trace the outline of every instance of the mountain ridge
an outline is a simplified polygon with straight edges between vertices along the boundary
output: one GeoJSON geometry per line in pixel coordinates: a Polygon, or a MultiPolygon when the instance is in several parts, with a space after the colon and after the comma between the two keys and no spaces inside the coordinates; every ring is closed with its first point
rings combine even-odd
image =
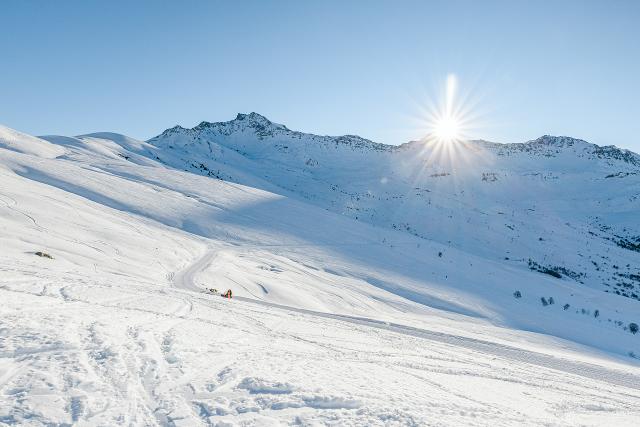
{"type": "Polygon", "coordinates": [[[394,230],[520,268],[541,272],[550,272],[591,287],[633,299],[640,299],[640,229],[636,220],[640,205],[640,171],[635,153],[608,147],[601,147],[576,138],[544,136],[521,144],[498,144],[485,141],[439,146],[429,142],[416,142],[386,150],[359,145],[347,137],[321,136],[292,131],[256,113],[240,114],[232,121],[201,124],[192,129],[174,128],[144,143],[113,133],[96,133],[74,138],[44,137],[48,142],[79,148],[92,155],[109,150],[111,158],[121,158],[144,166],[159,162],[165,166],[290,197],[367,224],[394,230]],[[611,262],[612,253],[625,262],[611,262]]]}
{"type": "MultiPolygon", "coordinates": [[[[151,143],[169,135],[181,132],[193,136],[203,132],[221,129],[223,134],[227,135],[249,128],[254,130],[258,136],[263,138],[279,134],[287,134],[293,138],[310,137],[314,139],[319,138],[329,138],[341,143],[348,145],[358,141],[355,145],[361,148],[374,147],[381,151],[393,151],[406,149],[418,144],[423,144],[430,139],[427,137],[402,143],[396,145],[380,143],[353,134],[337,135],[322,135],[291,130],[285,125],[274,122],[259,113],[253,112],[247,114],[239,112],[234,120],[215,122],[203,121],[192,128],[186,128],[179,125],[169,128],[146,141],[151,143]]],[[[577,144],[585,144],[591,147],[603,157],[608,155],[615,156],[619,159],[640,167],[640,154],[636,153],[631,150],[618,147],[614,145],[600,145],[581,139],[568,136],[558,136],[546,134],[537,138],[522,142],[501,143],[479,139],[469,139],[464,142],[505,149],[520,147],[524,149],[528,147],[543,146],[562,148],[572,147],[577,144]]]]}
{"type": "Polygon", "coordinates": [[[174,156],[169,164],[194,172],[259,187],[308,202],[356,220],[409,233],[415,236],[513,263],[538,271],[562,271],[561,276],[634,299],[640,299],[640,283],[628,277],[640,277],[632,263],[625,263],[621,270],[606,260],[608,248],[593,245],[592,239],[609,242],[619,250],[634,252],[640,242],[640,229],[634,219],[640,209],[640,155],[612,146],[599,146],[577,138],[545,135],[523,143],[504,144],[482,141],[444,143],[426,139],[393,146],[347,137],[321,136],[292,131],[252,112],[227,122],[209,123],[175,133],[162,134],[147,141],[174,156]],[[570,235],[580,233],[583,249],[567,253],[564,247],[575,247],[570,235]],[[556,236],[543,237],[552,222],[556,236]],[[247,173],[269,183],[268,187],[247,177],[247,173]]]}

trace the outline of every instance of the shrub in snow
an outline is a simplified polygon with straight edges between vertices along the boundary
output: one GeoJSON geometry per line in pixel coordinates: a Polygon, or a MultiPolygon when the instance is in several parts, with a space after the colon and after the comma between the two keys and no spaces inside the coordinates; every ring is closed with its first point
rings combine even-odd
{"type": "Polygon", "coordinates": [[[35,255],[46,258],[53,259],[53,257],[49,254],[45,252],[44,252],[39,251],[35,252],[35,255]]]}
{"type": "Polygon", "coordinates": [[[518,290],[513,293],[513,295],[516,299],[517,297],[517,299],[522,297],[522,295],[520,291],[518,290]]]}
{"type": "Polygon", "coordinates": [[[487,182],[494,182],[498,180],[498,175],[497,173],[489,172],[487,173],[482,173],[482,181],[487,182]]]}
{"type": "Polygon", "coordinates": [[[563,275],[580,282],[580,278],[584,277],[584,273],[577,272],[561,266],[542,265],[530,259],[528,261],[528,266],[530,270],[537,271],[551,276],[557,278],[562,278],[563,275]]]}
{"type": "Polygon", "coordinates": [[[550,275],[557,278],[562,278],[562,275],[555,269],[543,266],[534,261],[530,259],[528,261],[528,265],[531,270],[540,272],[546,274],[550,275]]]}
{"type": "Polygon", "coordinates": [[[629,325],[629,329],[631,333],[636,334],[638,332],[639,328],[637,324],[635,323],[630,323],[629,325]]]}
{"type": "Polygon", "coordinates": [[[541,272],[550,275],[556,278],[561,278],[562,276],[561,274],[554,270],[553,270],[546,268],[541,272]]]}

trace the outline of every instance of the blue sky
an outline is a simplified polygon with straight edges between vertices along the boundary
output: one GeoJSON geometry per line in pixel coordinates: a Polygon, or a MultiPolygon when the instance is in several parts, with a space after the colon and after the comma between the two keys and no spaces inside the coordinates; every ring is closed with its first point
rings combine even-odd
{"type": "Polygon", "coordinates": [[[203,120],[216,121],[232,119],[236,113],[256,111],[293,129],[331,135],[351,133],[393,145],[420,137],[425,130],[425,106],[439,102],[447,76],[454,73],[458,83],[458,102],[470,111],[472,135],[500,142],[521,142],[545,134],[571,135],[600,144],[614,144],[640,152],[640,1],[521,1],[487,2],[465,1],[284,1],[187,1],[181,2],[33,1],[5,0],[1,5],[0,70],[0,123],[33,134],[78,134],[97,131],[116,131],[145,140],[176,124],[191,127],[203,120]]]}

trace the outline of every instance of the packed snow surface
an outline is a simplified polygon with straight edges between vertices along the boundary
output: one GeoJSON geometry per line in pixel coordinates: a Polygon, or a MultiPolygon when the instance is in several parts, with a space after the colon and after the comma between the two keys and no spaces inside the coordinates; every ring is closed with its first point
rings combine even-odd
{"type": "Polygon", "coordinates": [[[546,137],[523,144],[503,145],[474,140],[456,147],[436,147],[423,140],[392,148],[354,136],[332,137],[298,133],[252,112],[229,122],[203,123],[190,130],[175,126],[147,143],[114,133],[34,137],[0,126],[0,425],[453,425],[636,425],[640,415],[640,334],[632,333],[633,323],[640,323],[638,288],[640,281],[640,159],[631,152],[568,138],[546,137]],[[233,289],[232,300],[205,292],[205,288],[233,289]]]}

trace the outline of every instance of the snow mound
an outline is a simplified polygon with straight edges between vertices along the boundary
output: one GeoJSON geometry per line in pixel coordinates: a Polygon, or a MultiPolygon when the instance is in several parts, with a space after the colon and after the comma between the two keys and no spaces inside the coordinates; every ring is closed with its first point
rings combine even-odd
{"type": "Polygon", "coordinates": [[[246,377],[239,383],[238,388],[247,390],[251,393],[256,394],[286,394],[291,393],[296,389],[291,384],[278,382],[273,382],[258,378],[246,377]]]}
{"type": "Polygon", "coordinates": [[[22,133],[4,126],[0,125],[0,148],[5,149],[24,154],[27,154],[43,158],[54,158],[63,155],[65,152],[64,148],[54,145],[49,142],[39,138],[22,133]]]}
{"type": "Polygon", "coordinates": [[[317,395],[304,397],[302,399],[307,406],[318,409],[356,409],[362,406],[362,401],[342,397],[328,396],[317,395]]]}

